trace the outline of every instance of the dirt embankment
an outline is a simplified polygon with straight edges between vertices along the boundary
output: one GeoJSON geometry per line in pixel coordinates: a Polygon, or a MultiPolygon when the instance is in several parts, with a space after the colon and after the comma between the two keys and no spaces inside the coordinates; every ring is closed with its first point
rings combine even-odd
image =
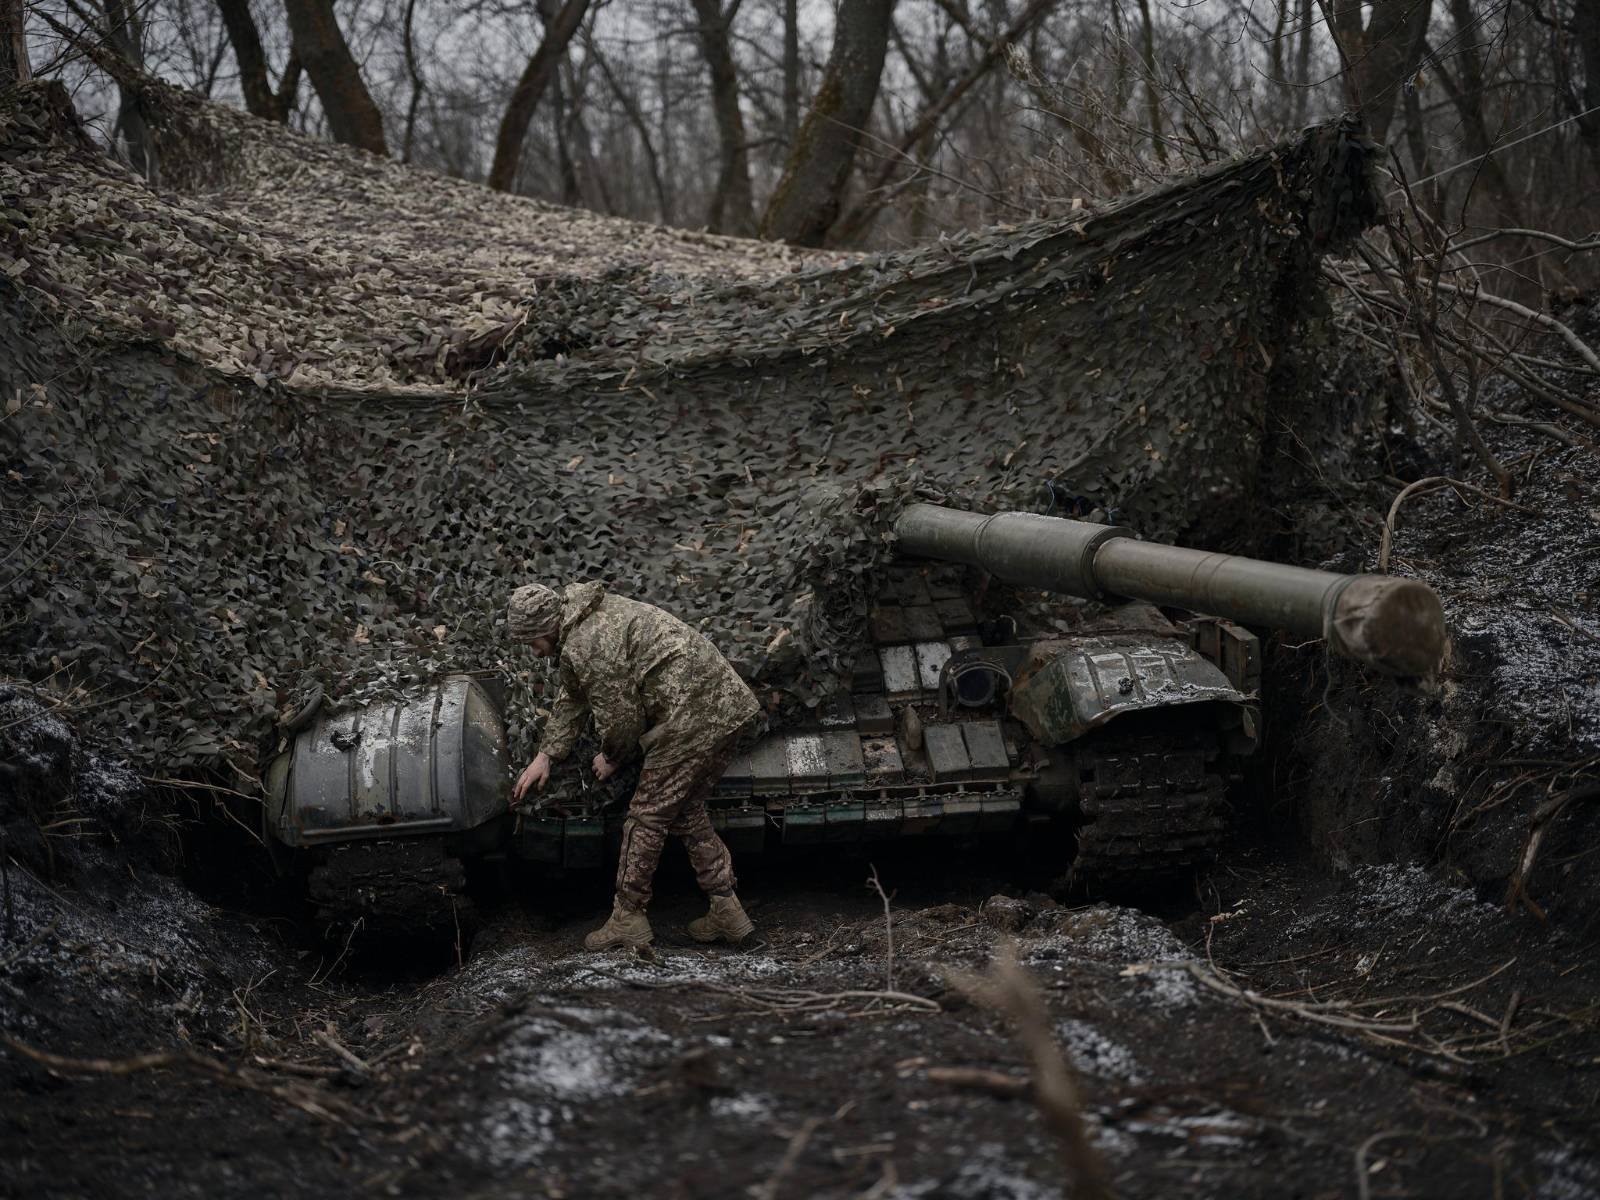
{"type": "MultiPolygon", "coordinates": [[[[1525,404],[1504,385],[1486,382],[1480,433],[1518,483],[1514,498],[1501,502],[1450,479],[1484,487],[1484,471],[1455,461],[1450,428],[1430,419],[1412,434],[1391,428],[1380,450],[1392,476],[1341,490],[1340,535],[1347,540],[1332,562],[1341,569],[1378,569],[1386,521],[1393,534],[1387,569],[1430,582],[1444,602],[1453,648],[1440,680],[1419,688],[1396,687],[1340,662],[1314,661],[1315,651],[1288,652],[1280,660],[1276,691],[1277,791],[1295,814],[1306,842],[1336,866],[1399,860],[1444,864],[1487,899],[1594,934],[1600,927],[1600,877],[1594,869],[1600,838],[1600,539],[1599,428],[1525,404]]],[[[1572,315],[1579,330],[1593,341],[1600,332],[1600,304],[1572,315]]],[[[1589,395],[1600,398],[1600,383],[1591,379],[1589,395]]]]}

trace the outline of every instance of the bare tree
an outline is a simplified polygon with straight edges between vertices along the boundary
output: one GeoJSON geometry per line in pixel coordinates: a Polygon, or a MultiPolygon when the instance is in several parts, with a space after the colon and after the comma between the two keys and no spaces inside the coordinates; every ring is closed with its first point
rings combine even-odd
{"type": "Polygon", "coordinates": [[[1344,83],[1353,108],[1361,113],[1369,134],[1380,143],[1386,141],[1397,100],[1406,81],[1417,72],[1431,11],[1431,0],[1319,0],[1345,62],[1344,83]]]}
{"type": "Polygon", "coordinates": [[[891,197],[887,189],[895,172],[918,144],[932,135],[940,123],[974,86],[989,75],[1004,53],[1007,46],[1019,39],[1054,6],[1057,0],[1028,0],[1021,11],[998,36],[990,38],[977,34],[967,25],[973,41],[983,48],[962,75],[933,97],[920,114],[898,138],[889,153],[881,155],[878,169],[870,176],[865,193],[859,202],[836,222],[829,236],[835,243],[853,240],[891,197]]]}
{"type": "Polygon", "coordinates": [[[411,87],[402,140],[401,162],[408,163],[412,162],[417,115],[426,87],[415,52],[414,20],[416,0],[406,0],[403,22],[402,38],[405,64],[411,87]]]}
{"type": "Polygon", "coordinates": [[[586,42],[586,56],[596,64],[602,76],[635,132],[646,161],[657,208],[657,220],[669,225],[673,220],[671,200],[663,174],[660,156],[657,151],[654,136],[636,93],[621,80],[605,56],[599,52],[592,42],[586,42]]]}
{"type": "Polygon", "coordinates": [[[272,86],[268,62],[259,31],[247,0],[217,0],[239,71],[240,86],[247,110],[256,116],[284,124],[296,107],[302,66],[292,45],[282,77],[276,90],[272,86]]]}
{"type": "MultiPolygon", "coordinates": [[[[127,0],[100,0],[99,12],[92,15],[82,8],[78,9],[90,35],[96,37],[122,61],[142,73],[145,67],[144,20],[141,11],[127,0]]],[[[126,149],[129,165],[153,181],[159,174],[155,148],[142,96],[138,88],[118,78],[119,103],[112,137],[121,139],[126,149]]]]}
{"type": "Polygon", "coordinates": [[[296,52],[319,97],[334,140],[387,156],[382,117],[368,90],[334,14],[331,0],[284,0],[296,52]]]}
{"type": "Polygon", "coordinates": [[[1571,22],[1581,53],[1585,82],[1579,123],[1596,162],[1600,164],[1600,6],[1590,0],[1576,0],[1571,22]]]}
{"type": "Polygon", "coordinates": [[[782,130],[785,148],[792,147],[800,123],[800,44],[798,10],[798,0],[784,0],[783,17],[783,59],[782,130]]]}
{"type": "Polygon", "coordinates": [[[0,0],[0,88],[28,81],[32,76],[24,28],[25,0],[0,0]]]}
{"type": "Polygon", "coordinates": [[[523,71],[512,93],[500,123],[494,158],[488,181],[490,187],[502,191],[511,191],[515,184],[529,124],[540,101],[556,76],[568,45],[578,30],[589,7],[590,0],[567,0],[553,19],[546,24],[545,35],[523,71]]]}
{"type": "Polygon", "coordinates": [[[814,246],[822,244],[839,213],[855,158],[879,91],[895,0],[841,0],[829,60],[809,111],[801,125],[779,181],[763,215],[760,233],[764,238],[814,246]]]}
{"type": "Polygon", "coordinates": [[[1430,53],[1431,69],[1437,75],[1460,116],[1464,145],[1470,154],[1482,159],[1481,174],[1493,195],[1501,223],[1515,227],[1526,225],[1519,203],[1500,157],[1491,153],[1497,140],[1491,133],[1484,109],[1486,82],[1481,48],[1483,17],[1473,12],[1472,0],[1448,0],[1453,24],[1452,57],[1459,66],[1459,80],[1439,56],[1430,53]]]}
{"type": "Polygon", "coordinates": [[[732,25],[742,0],[728,0],[726,7],[718,0],[691,0],[697,20],[696,39],[710,75],[712,105],[719,136],[719,171],[706,219],[709,230],[750,236],[755,230],[747,138],[740,106],[738,72],[731,46],[732,25]]]}

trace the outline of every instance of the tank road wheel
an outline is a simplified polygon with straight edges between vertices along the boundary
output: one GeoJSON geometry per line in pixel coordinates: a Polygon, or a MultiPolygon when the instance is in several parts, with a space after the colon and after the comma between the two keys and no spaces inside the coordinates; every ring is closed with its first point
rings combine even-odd
{"type": "Polygon", "coordinates": [[[317,907],[316,919],[321,930],[336,936],[354,927],[382,936],[416,936],[468,942],[478,923],[475,907],[465,893],[466,875],[461,859],[447,855],[440,839],[410,839],[403,841],[353,843],[332,848],[309,875],[309,895],[317,907]]]}
{"type": "Polygon", "coordinates": [[[1077,835],[1078,849],[1067,878],[1069,884],[1121,884],[1180,874],[1214,863],[1227,826],[1224,779],[1208,768],[1207,756],[1215,754],[1215,740],[1206,737],[1177,741],[1156,735],[1105,741],[1079,752],[1081,824],[1077,835]]]}

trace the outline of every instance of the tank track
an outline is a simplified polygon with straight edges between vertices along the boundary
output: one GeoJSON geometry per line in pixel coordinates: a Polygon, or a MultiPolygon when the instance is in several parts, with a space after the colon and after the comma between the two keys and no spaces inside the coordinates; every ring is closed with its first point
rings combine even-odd
{"type": "Polygon", "coordinates": [[[408,839],[391,841],[365,842],[334,847],[310,873],[307,892],[317,907],[317,923],[327,932],[355,929],[384,935],[467,936],[477,921],[471,900],[465,894],[465,868],[460,860],[446,854],[441,839],[408,839]]]}
{"type": "Polygon", "coordinates": [[[1215,753],[1214,743],[1208,740],[1178,741],[1158,736],[1119,739],[1079,752],[1081,823],[1078,833],[1078,850],[1068,878],[1073,882],[1120,883],[1176,874],[1214,863],[1227,828],[1224,778],[1208,768],[1208,755],[1215,753]]]}

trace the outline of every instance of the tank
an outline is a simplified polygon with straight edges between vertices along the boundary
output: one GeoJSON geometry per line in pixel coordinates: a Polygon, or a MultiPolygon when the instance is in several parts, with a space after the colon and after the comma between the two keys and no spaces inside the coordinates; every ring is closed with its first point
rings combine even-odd
{"type": "MultiPolygon", "coordinates": [[[[1342,575],[1139,541],[1127,529],[1025,513],[978,514],[917,503],[894,524],[896,557],[873,573],[852,670],[815,710],[747,746],[719,778],[710,801],[712,822],[737,855],[892,838],[1024,836],[1051,826],[1071,833],[1063,875],[1088,886],[1127,884],[1193,870],[1214,861],[1227,829],[1227,785],[1260,740],[1260,628],[1326,640],[1330,649],[1390,675],[1417,676],[1436,671],[1446,641],[1442,609],[1425,584],[1386,576],[1342,575]],[[1004,608],[988,585],[994,581],[1079,599],[1004,608]]],[[[631,780],[595,785],[577,751],[563,764],[539,808],[510,813],[504,725],[487,690],[468,676],[452,676],[425,693],[308,724],[269,773],[268,839],[306,863],[311,894],[327,921],[404,922],[461,928],[463,858],[497,855],[544,872],[603,869],[614,860],[631,780]]]]}

